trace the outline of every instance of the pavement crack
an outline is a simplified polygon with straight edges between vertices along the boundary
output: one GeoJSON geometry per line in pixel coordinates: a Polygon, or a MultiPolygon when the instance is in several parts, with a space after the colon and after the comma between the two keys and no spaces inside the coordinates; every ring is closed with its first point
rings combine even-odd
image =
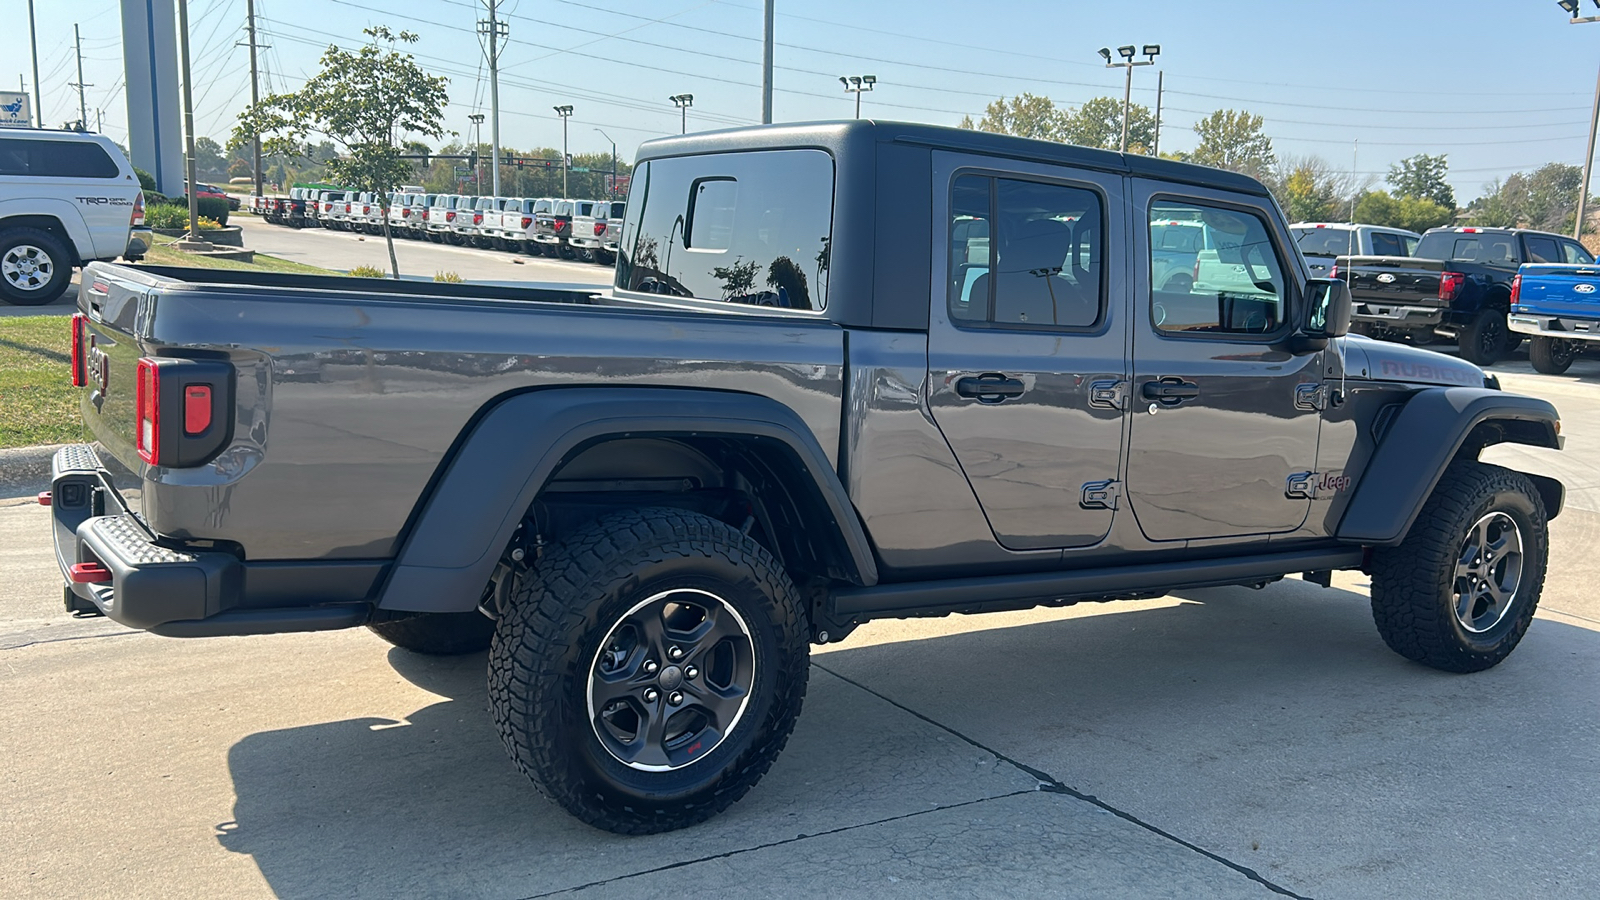
{"type": "Polygon", "coordinates": [[[761,850],[783,846],[814,838],[833,835],[936,813],[1036,793],[1029,790],[1019,790],[1002,794],[944,805],[865,822],[842,826],[812,833],[704,856],[556,890],[523,897],[518,900],[536,900],[603,886],[639,877],[682,868],[705,862],[730,858],[761,850]]]}
{"type": "Polygon", "coordinates": [[[0,652],[13,651],[32,647],[64,642],[121,637],[144,633],[136,630],[108,632],[55,637],[32,640],[17,644],[0,644],[0,652]]]}
{"type": "Polygon", "coordinates": [[[1297,900],[1312,900],[1269,880],[1252,869],[1184,839],[1092,795],[1076,789],[1045,772],[1006,755],[953,728],[907,706],[864,684],[813,661],[813,666],[886,702],[898,709],[950,734],[974,747],[990,754],[1039,781],[1039,791],[1069,796],[1097,807],[1159,837],[1172,842],[1236,872],[1277,894],[1297,900]]]}

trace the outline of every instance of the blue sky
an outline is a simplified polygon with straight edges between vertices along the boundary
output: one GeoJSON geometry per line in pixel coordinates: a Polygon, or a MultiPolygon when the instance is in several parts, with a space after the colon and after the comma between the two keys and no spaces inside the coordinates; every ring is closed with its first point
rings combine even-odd
{"type": "MultiPolygon", "coordinates": [[[[1447,153],[1460,200],[1477,197],[1486,181],[1551,161],[1581,164],[1600,48],[1600,23],[1572,26],[1552,0],[1346,0],[1342,2],[1031,0],[1009,2],[777,0],[775,120],[782,122],[847,117],[854,112],[837,76],[875,73],[879,87],[863,98],[863,115],[952,125],[998,96],[1032,91],[1069,106],[1123,90],[1122,71],[1105,69],[1095,51],[1105,45],[1160,43],[1159,65],[1134,71],[1134,101],[1154,106],[1157,68],[1165,72],[1162,148],[1193,147],[1193,121],[1220,107],[1262,114],[1278,155],[1320,154],[1336,168],[1382,177],[1393,161],[1418,152],[1447,153]]],[[[551,106],[572,103],[571,148],[576,152],[610,149],[597,126],[615,138],[625,159],[641,141],[679,130],[670,93],[692,92],[691,131],[760,121],[761,0],[501,0],[512,40],[502,53],[502,141],[509,146],[561,145],[561,125],[551,106]]],[[[354,46],[364,25],[382,23],[422,35],[414,50],[425,67],[451,80],[447,127],[466,134],[470,112],[488,109],[488,88],[473,23],[483,15],[482,0],[258,0],[270,86],[292,88],[311,72],[328,41],[354,46]]],[[[77,117],[72,24],[82,27],[90,120],[103,108],[105,132],[121,141],[126,136],[118,0],[36,0],[43,103],[50,124],[77,117]]],[[[244,36],[245,0],[190,0],[198,131],[223,140],[250,94],[244,36]]],[[[25,41],[13,41],[13,72],[0,69],[0,84],[30,76],[25,41]]],[[[0,0],[14,22],[25,22],[26,0],[0,0]]]]}

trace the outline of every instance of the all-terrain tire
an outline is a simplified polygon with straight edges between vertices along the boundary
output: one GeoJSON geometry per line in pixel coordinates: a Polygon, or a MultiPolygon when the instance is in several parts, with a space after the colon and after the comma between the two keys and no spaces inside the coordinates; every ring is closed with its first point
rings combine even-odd
{"type": "Polygon", "coordinates": [[[1505,309],[1490,306],[1480,309],[1461,331],[1458,338],[1458,350],[1463,359],[1480,366],[1489,365],[1499,361],[1506,353],[1508,329],[1505,309]]]}
{"type": "Polygon", "coordinates": [[[0,277],[0,298],[15,305],[36,306],[51,303],[62,295],[69,285],[72,273],[72,257],[55,235],[35,228],[15,227],[0,231],[0,266],[6,270],[0,277]]]}
{"type": "Polygon", "coordinates": [[[479,611],[458,613],[425,613],[393,621],[371,624],[367,628],[395,646],[418,653],[433,655],[458,655],[482,651],[490,647],[495,627],[494,621],[479,611]]]}
{"type": "Polygon", "coordinates": [[[1557,375],[1562,374],[1569,369],[1578,352],[1572,342],[1540,335],[1532,337],[1529,351],[1530,361],[1537,372],[1545,374],[1557,375]]]}
{"type": "Polygon", "coordinates": [[[1503,662],[1521,640],[1535,614],[1545,576],[1548,556],[1547,515],[1542,499],[1531,480],[1521,473],[1474,461],[1457,461],[1447,468],[1400,546],[1376,550],[1372,558],[1371,606],[1375,623],[1386,644],[1402,656],[1440,670],[1462,673],[1482,671],[1503,662]],[[1474,526],[1499,512],[1516,523],[1520,556],[1517,584],[1497,621],[1480,631],[1469,630],[1458,615],[1457,590],[1463,586],[1458,566],[1469,553],[1474,526]]]}
{"type": "Polygon", "coordinates": [[[690,826],[714,816],[742,797],[767,771],[789,737],[803,701],[808,677],[809,635],[803,603],[792,582],[767,550],[737,529],[710,517],[672,508],[644,508],[605,515],[546,552],[499,619],[489,662],[489,696],[492,715],[513,762],[545,796],[591,826],[620,834],[658,833],[690,826]],[[600,741],[602,715],[591,716],[591,688],[603,651],[614,652],[614,629],[653,598],[672,591],[705,591],[726,601],[748,627],[753,663],[747,704],[724,736],[693,760],[656,772],[628,766],[600,741]]]}

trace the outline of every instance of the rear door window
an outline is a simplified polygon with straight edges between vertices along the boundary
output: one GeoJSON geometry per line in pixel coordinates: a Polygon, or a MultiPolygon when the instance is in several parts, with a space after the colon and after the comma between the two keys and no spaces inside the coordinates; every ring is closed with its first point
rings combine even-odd
{"type": "Polygon", "coordinates": [[[1563,255],[1556,239],[1549,237],[1529,235],[1525,237],[1528,254],[1527,262],[1534,263],[1562,263],[1563,255]]]}
{"type": "Polygon", "coordinates": [[[1581,245],[1574,241],[1564,240],[1561,243],[1563,254],[1563,261],[1568,264],[1593,265],[1594,257],[1581,245]]]}
{"type": "Polygon", "coordinates": [[[30,140],[0,137],[0,174],[42,177],[95,178],[116,178],[120,174],[117,165],[99,144],[87,141],[30,140]]]}
{"type": "Polygon", "coordinates": [[[1374,232],[1370,236],[1372,247],[1372,255],[1379,256],[1406,256],[1400,235],[1392,233],[1374,232]]]}
{"type": "Polygon", "coordinates": [[[629,221],[618,263],[617,285],[626,290],[751,305],[810,310],[822,309],[826,302],[834,181],[833,159],[824,151],[803,149],[760,151],[650,160],[633,181],[631,201],[637,218],[629,221]]]}

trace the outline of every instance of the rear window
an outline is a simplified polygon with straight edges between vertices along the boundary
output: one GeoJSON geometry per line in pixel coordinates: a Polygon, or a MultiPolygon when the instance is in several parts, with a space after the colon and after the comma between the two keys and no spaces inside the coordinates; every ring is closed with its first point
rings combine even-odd
{"type": "Polygon", "coordinates": [[[625,210],[626,204],[623,202],[614,202],[610,204],[609,219],[618,220],[622,220],[625,216],[625,210]]]}
{"type": "Polygon", "coordinates": [[[616,279],[619,288],[657,294],[792,309],[821,309],[825,307],[834,187],[833,159],[824,151],[801,149],[763,151],[653,160],[645,164],[633,180],[629,203],[636,209],[622,238],[616,279]]]}
{"type": "Polygon", "coordinates": [[[0,138],[0,175],[17,175],[41,177],[116,178],[120,174],[116,164],[105,150],[97,143],[81,141],[31,140],[0,138]]]}
{"type": "Polygon", "coordinates": [[[585,217],[593,216],[594,203],[590,202],[578,202],[575,207],[575,215],[585,217]]]}
{"type": "Polygon", "coordinates": [[[1360,254],[1360,247],[1355,238],[1355,231],[1347,228],[1298,228],[1292,230],[1297,245],[1303,254],[1308,255],[1335,257],[1360,254]]]}
{"type": "Polygon", "coordinates": [[[1425,259],[1476,262],[1504,265],[1514,264],[1517,258],[1514,235],[1502,232],[1489,233],[1435,232],[1424,235],[1415,252],[1416,257],[1425,259]]]}

